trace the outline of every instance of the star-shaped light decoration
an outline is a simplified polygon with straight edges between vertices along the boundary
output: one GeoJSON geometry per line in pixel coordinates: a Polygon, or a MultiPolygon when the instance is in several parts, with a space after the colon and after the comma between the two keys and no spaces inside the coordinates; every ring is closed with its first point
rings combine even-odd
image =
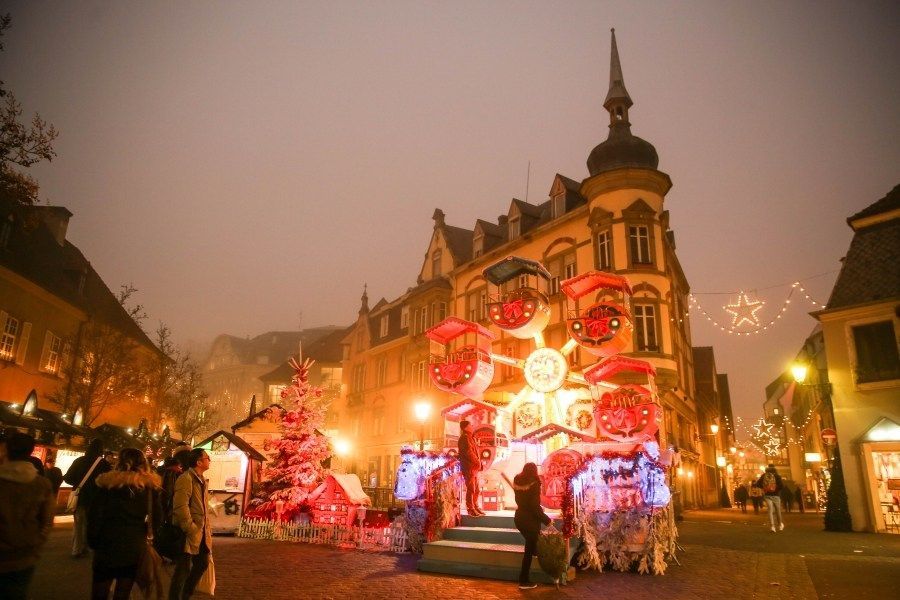
{"type": "Polygon", "coordinates": [[[732,328],[739,327],[745,322],[755,327],[759,327],[760,323],[756,313],[763,308],[765,302],[758,300],[750,301],[746,293],[741,291],[736,303],[726,305],[722,308],[732,315],[732,328]]]}
{"type": "Polygon", "coordinates": [[[764,444],[766,456],[777,456],[781,448],[780,441],[776,438],[771,438],[764,444]]]}
{"type": "Polygon", "coordinates": [[[771,438],[773,435],[773,424],[768,423],[765,419],[761,418],[751,426],[754,437],[761,438],[771,438]]]}

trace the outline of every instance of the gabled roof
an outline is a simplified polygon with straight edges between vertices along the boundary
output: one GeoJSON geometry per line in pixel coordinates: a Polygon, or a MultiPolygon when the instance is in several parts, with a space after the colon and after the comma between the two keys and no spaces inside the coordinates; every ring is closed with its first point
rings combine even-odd
{"type": "Polygon", "coordinates": [[[847,223],[852,226],[852,222],[862,218],[872,216],[900,208],[900,184],[898,184],[884,197],[857,213],[847,219],[847,223]]]}
{"type": "MultiPolygon", "coordinates": [[[[302,347],[303,358],[310,358],[319,363],[329,364],[340,363],[342,359],[342,350],[341,341],[350,328],[335,330],[324,337],[302,347]]],[[[262,382],[277,381],[289,381],[294,374],[294,370],[286,359],[276,368],[258,377],[262,382]]]]}
{"type": "Polygon", "coordinates": [[[541,217],[542,205],[534,205],[515,198],[513,198],[510,204],[516,206],[521,214],[538,220],[541,217]]]}
{"type": "Polygon", "coordinates": [[[234,446],[246,454],[252,459],[261,462],[266,462],[266,457],[248,443],[238,436],[232,433],[227,432],[223,430],[219,430],[194,446],[198,448],[212,442],[215,438],[224,437],[234,446]]]}
{"type": "Polygon", "coordinates": [[[272,404],[252,414],[245,419],[231,426],[232,432],[247,425],[258,419],[263,417],[268,410],[273,409],[283,412],[285,410],[280,404],[272,404]]]}
{"type": "Polygon", "coordinates": [[[61,246],[44,219],[52,215],[63,217],[66,222],[71,213],[63,207],[40,206],[26,207],[0,202],[0,220],[13,214],[15,223],[6,249],[0,253],[0,266],[5,267],[97,320],[118,329],[143,346],[158,353],[157,347],[121,305],[117,297],[108,287],[79,249],[66,239],[61,246]]]}
{"type": "Polygon", "coordinates": [[[226,334],[222,334],[218,339],[224,338],[228,340],[234,353],[238,356],[242,364],[258,364],[259,357],[266,357],[268,364],[278,364],[297,353],[298,347],[302,343],[305,355],[307,346],[313,345],[318,341],[338,331],[344,331],[346,327],[336,326],[322,326],[324,327],[308,328],[301,331],[272,331],[266,332],[249,339],[226,334]]]}
{"type": "Polygon", "coordinates": [[[444,224],[442,228],[447,244],[454,259],[454,267],[471,260],[473,252],[473,239],[474,231],[444,224]]]}
{"type": "MultiPolygon", "coordinates": [[[[900,298],[900,244],[900,217],[894,216],[873,224],[855,228],[855,233],[826,307],[825,311],[874,302],[900,298]]],[[[900,186],[897,186],[886,196],[847,220],[851,225],[860,219],[890,212],[900,208],[900,186]]]]}

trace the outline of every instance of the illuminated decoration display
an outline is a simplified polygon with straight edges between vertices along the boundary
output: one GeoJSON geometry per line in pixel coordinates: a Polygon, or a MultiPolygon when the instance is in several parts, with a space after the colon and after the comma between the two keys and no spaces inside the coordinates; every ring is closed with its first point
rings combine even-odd
{"type": "Polygon", "coordinates": [[[595,416],[600,435],[618,441],[649,441],[653,439],[658,430],[662,412],[659,405],[655,385],[655,368],[648,362],[621,356],[614,356],[585,371],[584,376],[599,398],[595,405],[595,416]],[[641,374],[647,378],[647,387],[634,384],[628,384],[609,389],[598,386],[622,373],[641,374]]]}
{"type": "MultiPolygon", "coordinates": [[[[623,276],[592,271],[560,282],[559,288],[568,298],[567,338],[560,348],[547,347],[544,331],[550,314],[546,291],[551,276],[539,262],[510,256],[483,270],[489,289],[488,317],[491,324],[517,338],[533,340],[534,347],[524,358],[491,352],[492,332],[479,325],[451,316],[427,331],[428,338],[442,347],[442,354],[432,356],[430,376],[437,387],[465,397],[442,411],[445,422],[444,450],[441,454],[404,451],[395,489],[396,498],[407,500],[407,516],[427,542],[458,518],[458,451],[459,421],[468,420],[479,450],[485,479],[496,496],[501,474],[511,480],[527,460],[540,463],[542,470],[541,504],[562,511],[564,536],[571,537],[579,526],[593,541],[584,566],[600,568],[597,556],[621,544],[628,545],[615,555],[638,561],[654,560],[653,572],[665,570],[656,558],[664,548],[674,548],[674,527],[669,509],[670,496],[666,474],[672,459],[672,451],[660,452],[657,440],[662,412],[655,384],[656,369],[648,362],[618,355],[632,344],[633,323],[627,308],[633,290],[623,276]],[[497,364],[522,370],[526,384],[517,392],[489,402],[483,399],[497,364]],[[598,361],[585,369],[572,369],[568,359],[579,346],[598,361]],[[577,309],[580,299],[589,295],[597,299],[584,311],[577,309]],[[619,524],[609,528],[601,523],[614,521],[619,524]],[[579,512],[586,521],[575,523],[579,512]]],[[[502,485],[504,495],[512,502],[512,490],[502,485]]]]}
{"type": "Polygon", "coordinates": [[[632,341],[633,327],[632,318],[625,308],[632,293],[631,289],[625,277],[594,271],[568,279],[559,286],[573,304],[582,297],[588,294],[600,292],[620,296],[619,301],[602,301],[594,304],[580,314],[576,311],[570,309],[570,316],[567,320],[567,329],[571,338],[588,352],[597,356],[612,356],[624,350],[632,341]]]}
{"type": "Polygon", "coordinates": [[[494,366],[490,353],[490,343],[494,338],[492,333],[480,325],[454,317],[450,317],[426,331],[426,336],[443,347],[443,354],[432,354],[430,360],[429,375],[436,388],[470,397],[479,397],[490,384],[494,374],[494,366]]]}
{"type": "MultiPolygon", "coordinates": [[[[794,282],[780,308],[772,319],[764,324],[757,321],[754,329],[746,330],[739,330],[738,325],[734,324],[736,317],[732,312],[732,324],[728,325],[721,323],[702,306],[697,296],[702,294],[697,293],[689,295],[689,308],[698,312],[710,323],[719,330],[731,335],[744,336],[756,335],[768,331],[782,318],[789,308],[793,295],[797,292],[801,293],[807,302],[816,308],[821,308],[825,305],[814,300],[800,282],[794,282]]],[[[717,293],[711,293],[705,295],[725,295],[717,293]]],[[[729,312],[728,307],[722,307],[729,312]]]]}
{"type": "Polygon", "coordinates": [[[755,327],[759,327],[760,323],[756,313],[762,309],[765,303],[761,301],[757,300],[751,302],[745,292],[741,291],[736,303],[726,305],[722,308],[732,315],[732,327],[739,327],[745,322],[755,327]]]}
{"type": "Polygon", "coordinates": [[[524,362],[524,376],[529,385],[535,390],[543,393],[554,392],[561,387],[568,373],[568,364],[565,356],[555,349],[545,347],[534,350],[524,362]]]}
{"type": "Polygon", "coordinates": [[[511,256],[483,270],[483,277],[497,289],[490,294],[487,309],[491,322],[503,330],[520,339],[528,339],[541,332],[549,324],[550,312],[549,302],[546,293],[538,289],[539,284],[546,288],[551,277],[549,272],[538,261],[511,256]],[[525,283],[504,294],[503,285],[514,280],[525,283]]]}
{"type": "Polygon", "coordinates": [[[752,434],[751,441],[764,452],[766,456],[774,456],[778,455],[782,447],[782,441],[774,425],[768,422],[765,419],[761,418],[751,426],[752,434]]]}

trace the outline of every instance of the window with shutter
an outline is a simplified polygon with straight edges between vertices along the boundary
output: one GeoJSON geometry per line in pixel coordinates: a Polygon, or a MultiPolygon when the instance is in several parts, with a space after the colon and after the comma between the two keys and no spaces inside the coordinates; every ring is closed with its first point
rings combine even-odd
{"type": "Polygon", "coordinates": [[[27,322],[22,325],[22,330],[18,344],[15,360],[16,364],[20,366],[24,364],[27,354],[27,350],[32,324],[27,322]]]}
{"type": "Polygon", "coordinates": [[[0,359],[5,360],[13,360],[15,344],[19,328],[19,320],[2,311],[0,314],[0,326],[2,326],[2,333],[0,333],[0,359]]]}

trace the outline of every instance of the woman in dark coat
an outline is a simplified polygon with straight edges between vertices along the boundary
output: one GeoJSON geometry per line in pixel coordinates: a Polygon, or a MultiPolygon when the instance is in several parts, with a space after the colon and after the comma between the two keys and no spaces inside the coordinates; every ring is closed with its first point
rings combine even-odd
{"type": "Polygon", "coordinates": [[[517,508],[515,512],[514,520],[516,527],[525,539],[525,546],[519,580],[520,589],[536,588],[536,584],[532,584],[529,577],[532,560],[536,552],[538,538],[542,524],[547,525],[551,523],[551,519],[545,514],[540,504],[540,498],[541,480],[535,463],[526,463],[521,472],[513,479],[513,486],[517,508]]]}
{"type": "Polygon", "coordinates": [[[96,480],[97,492],[90,507],[88,517],[88,544],[94,550],[92,600],[105,600],[114,581],[116,582],[114,600],[127,599],[133,587],[138,564],[146,546],[148,505],[152,507],[154,524],[159,523],[161,518],[160,492],[161,478],[150,470],[146,459],[140,449],[126,448],[119,453],[116,469],[100,475],[96,480]]]}

